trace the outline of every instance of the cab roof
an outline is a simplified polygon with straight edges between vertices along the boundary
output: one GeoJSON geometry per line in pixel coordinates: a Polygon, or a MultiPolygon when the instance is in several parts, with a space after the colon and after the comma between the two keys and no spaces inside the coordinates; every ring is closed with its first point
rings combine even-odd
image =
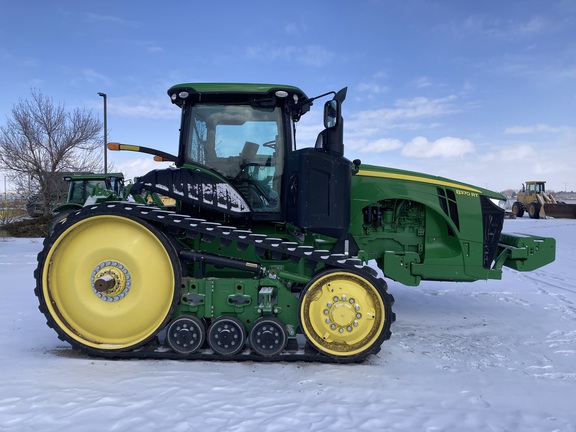
{"type": "Polygon", "coordinates": [[[171,98],[172,102],[180,106],[183,104],[184,100],[191,99],[194,101],[249,101],[254,99],[268,96],[273,97],[278,97],[277,91],[286,92],[290,102],[294,102],[294,95],[299,100],[307,99],[306,94],[299,87],[277,84],[239,83],[185,83],[172,86],[168,91],[168,94],[171,98]],[[182,98],[187,92],[188,96],[182,98]]]}

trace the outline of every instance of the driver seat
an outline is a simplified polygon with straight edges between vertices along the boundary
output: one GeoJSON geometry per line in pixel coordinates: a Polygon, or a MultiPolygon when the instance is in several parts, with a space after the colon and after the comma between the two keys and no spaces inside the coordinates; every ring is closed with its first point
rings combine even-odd
{"type": "Polygon", "coordinates": [[[246,141],[242,150],[240,154],[241,162],[242,166],[243,165],[254,161],[256,157],[258,149],[259,149],[259,144],[252,142],[246,141]]]}

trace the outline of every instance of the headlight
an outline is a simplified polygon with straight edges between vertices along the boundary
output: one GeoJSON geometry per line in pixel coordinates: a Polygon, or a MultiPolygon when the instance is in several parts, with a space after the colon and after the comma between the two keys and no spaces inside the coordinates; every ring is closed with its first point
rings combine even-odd
{"type": "Polygon", "coordinates": [[[501,200],[494,198],[489,198],[492,203],[496,206],[499,207],[504,210],[506,209],[506,202],[505,200],[501,200]]]}

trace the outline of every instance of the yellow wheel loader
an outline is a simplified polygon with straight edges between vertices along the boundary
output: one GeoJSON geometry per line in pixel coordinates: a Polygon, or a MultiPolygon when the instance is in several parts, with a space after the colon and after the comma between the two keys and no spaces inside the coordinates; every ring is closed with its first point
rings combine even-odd
{"type": "Polygon", "coordinates": [[[512,212],[518,217],[522,217],[526,210],[530,218],[535,219],[550,217],[555,218],[567,218],[576,219],[576,204],[567,204],[561,201],[557,201],[555,197],[551,194],[546,192],[545,187],[545,181],[527,181],[522,187],[521,191],[518,192],[516,200],[512,207],[512,212]]]}

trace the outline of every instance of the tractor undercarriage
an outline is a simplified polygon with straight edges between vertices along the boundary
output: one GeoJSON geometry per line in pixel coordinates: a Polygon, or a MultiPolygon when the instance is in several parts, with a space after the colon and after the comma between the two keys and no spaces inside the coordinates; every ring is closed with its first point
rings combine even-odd
{"type": "Polygon", "coordinates": [[[259,360],[358,361],[379,350],[381,343],[390,337],[390,325],[394,320],[392,296],[386,292],[386,283],[358,259],[253,232],[146,206],[121,202],[110,202],[85,207],[57,226],[53,235],[46,239],[44,251],[39,255],[42,271],[36,271],[37,286],[36,293],[41,301],[41,309],[60,337],[85,353],[107,357],[259,360]],[[90,241],[94,247],[88,257],[76,258],[76,250],[90,241]],[[228,253],[234,250],[250,259],[231,258],[228,253]],[[145,244],[138,244],[140,238],[144,238],[145,244]]]}

